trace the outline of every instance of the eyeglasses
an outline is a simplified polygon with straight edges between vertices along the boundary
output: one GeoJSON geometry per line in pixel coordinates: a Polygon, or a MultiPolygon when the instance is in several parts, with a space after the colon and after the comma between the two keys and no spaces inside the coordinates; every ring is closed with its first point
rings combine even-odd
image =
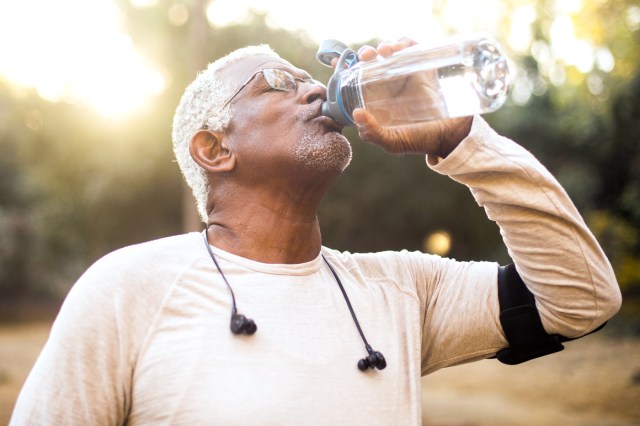
{"type": "Polygon", "coordinates": [[[297,81],[312,84],[322,84],[319,82],[311,78],[304,78],[295,77],[288,72],[282,69],[267,68],[256,72],[238,89],[222,107],[223,110],[258,74],[262,73],[267,82],[272,89],[287,92],[293,92],[297,90],[297,81]]]}

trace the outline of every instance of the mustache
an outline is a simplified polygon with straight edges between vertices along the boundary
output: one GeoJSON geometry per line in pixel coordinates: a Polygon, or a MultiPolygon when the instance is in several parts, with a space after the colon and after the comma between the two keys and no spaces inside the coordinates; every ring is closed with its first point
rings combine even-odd
{"type": "Polygon", "coordinates": [[[321,115],[321,111],[324,100],[319,98],[308,104],[305,108],[301,110],[297,117],[301,121],[308,121],[321,115]]]}

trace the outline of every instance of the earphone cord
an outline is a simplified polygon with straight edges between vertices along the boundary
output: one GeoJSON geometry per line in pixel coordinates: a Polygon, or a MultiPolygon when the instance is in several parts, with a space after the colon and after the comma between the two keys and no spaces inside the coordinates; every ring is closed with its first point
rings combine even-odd
{"type": "MultiPolygon", "coordinates": [[[[351,315],[368,353],[371,354],[373,351],[366,339],[344,288],[335,270],[323,254],[321,255],[324,261],[328,266],[332,273],[342,293],[351,315]]],[[[233,290],[220,267],[208,241],[208,229],[205,229],[203,233],[204,241],[211,258],[222,277],[230,292],[232,299],[232,316],[236,314],[237,312],[235,297],[233,290]]]]}
{"type": "Polygon", "coordinates": [[[232,300],[232,316],[236,315],[237,313],[236,303],[234,293],[224,274],[219,265],[216,259],[208,241],[208,228],[206,228],[203,233],[203,237],[205,241],[205,244],[210,255],[216,267],[220,273],[225,283],[229,289],[231,294],[232,300]]]}
{"type": "Polygon", "coordinates": [[[373,351],[371,347],[368,343],[360,326],[358,320],[354,311],[344,288],[336,272],[332,266],[323,254],[321,254],[323,259],[333,274],[336,280],[343,295],[349,310],[359,333],[365,345],[365,348],[370,355],[373,351]]]}

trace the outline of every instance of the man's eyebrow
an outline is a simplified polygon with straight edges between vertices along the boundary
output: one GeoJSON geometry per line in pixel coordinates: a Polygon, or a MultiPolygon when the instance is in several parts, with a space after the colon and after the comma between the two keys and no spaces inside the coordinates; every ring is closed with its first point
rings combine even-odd
{"type": "Polygon", "coordinates": [[[297,68],[292,68],[283,64],[282,66],[274,67],[272,68],[276,69],[280,69],[289,72],[292,76],[296,77],[303,76],[300,78],[305,79],[313,79],[312,75],[308,72],[304,70],[301,70],[297,68]]]}
{"type": "Polygon", "coordinates": [[[304,77],[305,78],[309,79],[313,79],[312,75],[309,72],[302,70],[301,73],[304,77]]]}
{"type": "Polygon", "coordinates": [[[300,74],[302,75],[304,79],[313,80],[314,78],[310,73],[304,70],[300,70],[300,74]]]}

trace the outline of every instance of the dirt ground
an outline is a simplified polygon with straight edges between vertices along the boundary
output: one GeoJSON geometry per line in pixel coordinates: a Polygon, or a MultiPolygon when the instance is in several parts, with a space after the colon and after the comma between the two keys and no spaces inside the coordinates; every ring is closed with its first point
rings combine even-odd
{"type": "Polygon", "coordinates": [[[605,426],[640,425],[640,338],[614,338],[601,332],[567,344],[564,351],[516,366],[503,365],[496,360],[487,360],[438,371],[423,379],[423,424],[431,426],[478,426],[482,425],[503,426],[553,425],[574,426],[605,426]]]}
{"type": "MultiPolygon", "coordinates": [[[[596,334],[568,344],[565,351],[518,366],[505,366],[492,359],[439,371],[423,379],[423,426],[508,426],[530,425],[599,426],[640,425],[640,339],[613,338],[604,334],[596,334]]],[[[7,424],[17,395],[49,332],[50,323],[0,325],[0,425],[7,424]]]]}

